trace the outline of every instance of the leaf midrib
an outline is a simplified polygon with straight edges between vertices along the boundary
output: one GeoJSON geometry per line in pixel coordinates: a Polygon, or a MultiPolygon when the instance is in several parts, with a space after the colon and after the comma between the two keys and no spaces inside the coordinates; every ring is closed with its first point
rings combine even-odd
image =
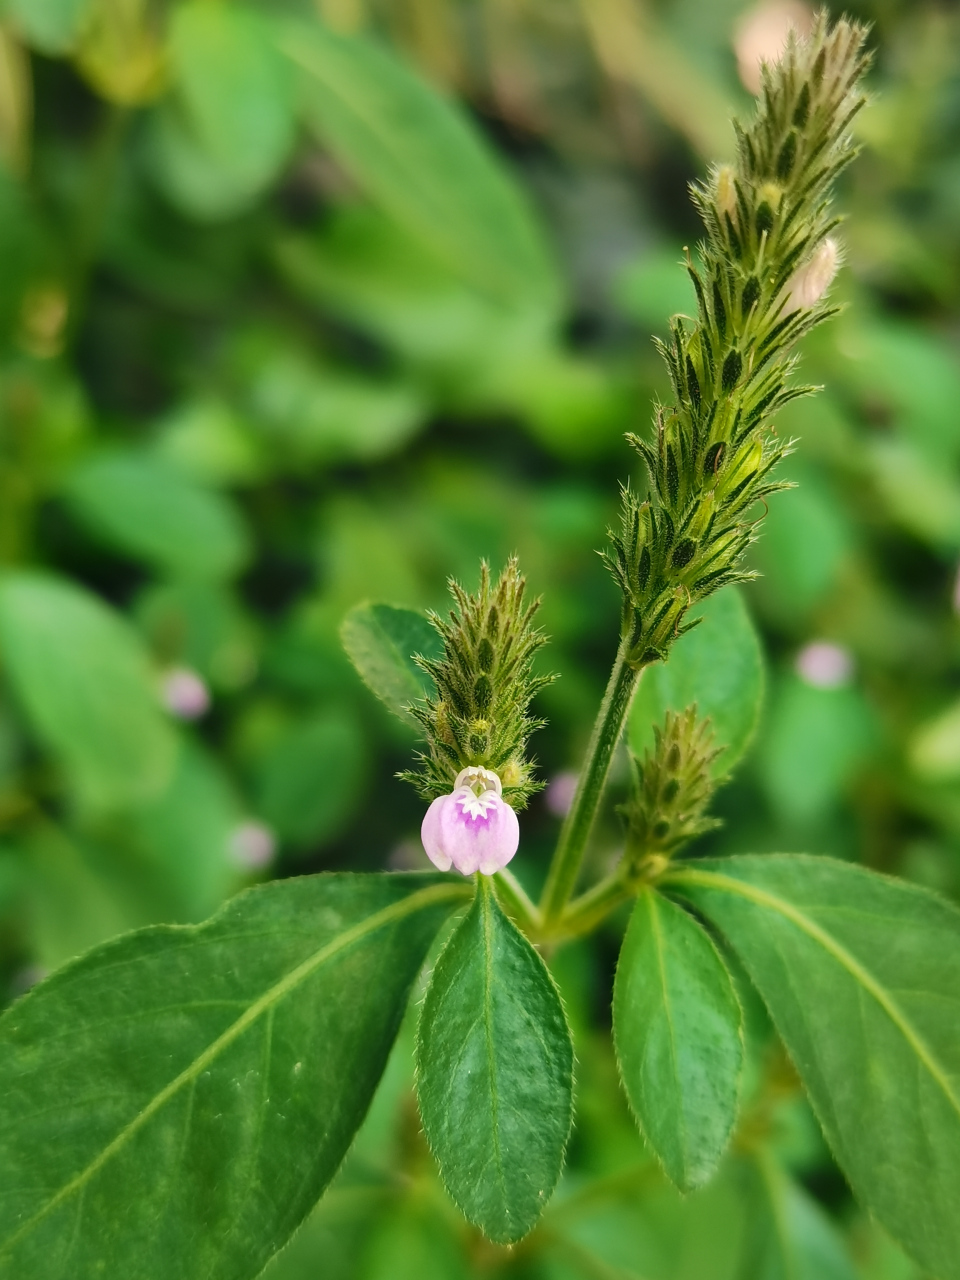
{"type": "Polygon", "coordinates": [[[692,885],[736,894],[758,905],[777,912],[825,949],[860,985],[877,1002],[897,1028],[948,1100],[960,1120],[960,1101],[954,1092],[949,1079],[930,1049],[893,998],[879,982],[849,951],[814,920],[787,901],[752,884],[719,873],[700,870],[685,869],[672,872],[664,878],[663,883],[679,886],[692,885]]]}
{"type": "Polygon", "coordinates": [[[455,884],[430,886],[388,906],[348,929],[308,957],[254,1001],[240,1017],[223,1032],[177,1076],[154,1096],[143,1108],[103,1149],[99,1155],[69,1181],[0,1246],[0,1256],[6,1254],[47,1216],[77,1191],[84,1189],[89,1182],[127,1143],[184,1085],[194,1082],[207,1067],[266,1012],[272,1009],[293,990],[330,959],[379,929],[446,899],[454,900],[464,898],[464,888],[455,884]]]}
{"type": "Polygon", "coordinates": [[[688,1129],[682,1089],[679,1082],[678,1058],[676,1036],[671,1000],[668,987],[664,939],[655,892],[648,889],[647,894],[652,932],[663,999],[663,1005],[669,1033],[670,1051],[674,1079],[679,1097],[678,1111],[680,1116],[681,1144],[685,1172],[688,1161],[688,1129]]]}
{"type": "Polygon", "coordinates": [[[492,927],[494,906],[492,902],[492,891],[487,880],[483,880],[479,894],[481,905],[481,920],[484,950],[484,1023],[490,1085],[493,1153],[497,1171],[497,1178],[503,1201],[504,1217],[510,1218],[500,1138],[499,1117],[499,1101],[492,1003],[493,967],[492,927]]]}

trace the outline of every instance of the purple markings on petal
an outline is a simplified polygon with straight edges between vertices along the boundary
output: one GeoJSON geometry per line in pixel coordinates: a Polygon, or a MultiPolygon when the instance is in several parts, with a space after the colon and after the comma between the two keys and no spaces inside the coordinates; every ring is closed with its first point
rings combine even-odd
{"type": "Polygon", "coordinates": [[[515,854],[519,843],[519,824],[516,814],[492,786],[478,794],[469,786],[464,785],[448,795],[439,797],[432,802],[424,818],[421,830],[423,844],[429,858],[442,871],[453,867],[465,876],[477,871],[490,876],[506,865],[515,854]]]}

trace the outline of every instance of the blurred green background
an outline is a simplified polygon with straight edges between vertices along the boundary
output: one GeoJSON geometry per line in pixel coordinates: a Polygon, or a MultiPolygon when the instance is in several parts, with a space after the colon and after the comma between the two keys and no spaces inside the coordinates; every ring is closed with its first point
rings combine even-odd
{"type": "MultiPolygon", "coordinates": [[[[0,990],[7,1002],[68,957],[123,930],[158,921],[196,921],[257,878],[343,868],[421,867],[419,800],[394,778],[416,744],[360,684],[337,639],[344,612],[363,599],[443,608],[448,574],[474,588],[479,561],[518,552],[552,640],[545,663],[563,677],[539,699],[550,724],[534,743],[548,787],[524,816],[517,875],[537,888],[616,645],[619,600],[595,552],[617,510],[617,481],[639,473],[621,433],[648,429],[651,400],[668,389],[650,338],[692,303],[681,254],[699,235],[686,184],[732,152],[731,113],[747,110],[759,52],[774,53],[786,20],[808,21],[800,3],[676,0],[223,0],[5,0],[0,42],[0,990]]],[[[873,24],[873,98],[855,127],[864,152],[842,181],[846,264],[835,291],[848,309],[804,347],[801,376],[827,390],[784,411],[778,428],[800,440],[785,470],[800,488],[775,498],[752,559],[763,576],[741,591],[766,653],[766,697],[751,748],[715,806],[725,825],[703,845],[713,852],[781,850],[829,853],[960,895],[960,12],[928,0],[863,0],[845,9],[873,24]]],[[[309,1225],[267,1272],[271,1280],[426,1280],[494,1275],[564,1280],[903,1280],[920,1275],[853,1204],[756,999],[748,993],[752,1074],[735,1148],[713,1186],[681,1202],[646,1154],[621,1096],[609,1042],[609,996],[621,922],[553,958],[576,1033],[579,1117],[563,1184],[540,1229],[513,1252],[488,1245],[460,1221],[433,1176],[410,1093],[409,1025],[349,1162],[309,1225]]],[[[616,856],[625,760],[595,845],[597,870],[616,856]]]]}

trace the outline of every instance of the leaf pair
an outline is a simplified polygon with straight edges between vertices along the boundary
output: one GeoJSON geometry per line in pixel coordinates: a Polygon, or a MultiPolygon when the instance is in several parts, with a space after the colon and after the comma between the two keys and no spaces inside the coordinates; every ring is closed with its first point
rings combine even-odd
{"type": "MultiPolygon", "coordinates": [[[[665,881],[724,935],[762,996],[803,1081],[828,1141],[855,1193],[912,1255],[942,1280],[960,1278],[960,1022],[960,917],[955,908],[927,892],[834,860],[797,855],[731,857],[673,871],[665,881]]],[[[735,1121],[740,1057],[739,1008],[721,957],[700,925],[676,905],[650,891],[640,899],[624,945],[615,989],[615,1034],[624,1082],[642,1129],[672,1179],[683,1189],[701,1184],[717,1164],[735,1121]]]]}
{"type": "Polygon", "coordinates": [[[400,1022],[408,994],[436,931],[464,894],[463,886],[434,875],[334,875],[277,882],[242,894],[202,927],[153,927],[111,942],[63,968],[7,1012],[0,1026],[0,1276],[80,1280],[106,1274],[138,1280],[245,1279],[256,1275],[301,1222],[333,1176],[369,1105],[400,1022]]]}

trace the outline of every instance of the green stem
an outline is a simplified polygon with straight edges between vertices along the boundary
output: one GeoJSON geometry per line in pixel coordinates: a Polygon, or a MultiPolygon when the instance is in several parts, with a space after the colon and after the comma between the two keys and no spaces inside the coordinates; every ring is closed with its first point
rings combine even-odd
{"type": "Polygon", "coordinates": [[[624,879],[622,875],[615,873],[598,883],[585,893],[574,899],[560,916],[548,935],[550,941],[566,941],[589,934],[614,910],[623,903],[635,897],[638,888],[635,884],[624,879]]]}
{"type": "Polygon", "coordinates": [[[507,868],[503,868],[497,874],[495,881],[496,894],[501,906],[527,936],[536,937],[541,930],[542,922],[539,910],[529,897],[517,879],[507,868]]]}
{"type": "Polygon", "coordinates": [[[541,910],[546,928],[558,919],[575,887],[588,840],[607,779],[615,750],[639,680],[640,672],[626,662],[631,641],[625,637],[621,641],[590,741],[585,762],[571,808],[563,824],[541,899],[541,910]]]}

